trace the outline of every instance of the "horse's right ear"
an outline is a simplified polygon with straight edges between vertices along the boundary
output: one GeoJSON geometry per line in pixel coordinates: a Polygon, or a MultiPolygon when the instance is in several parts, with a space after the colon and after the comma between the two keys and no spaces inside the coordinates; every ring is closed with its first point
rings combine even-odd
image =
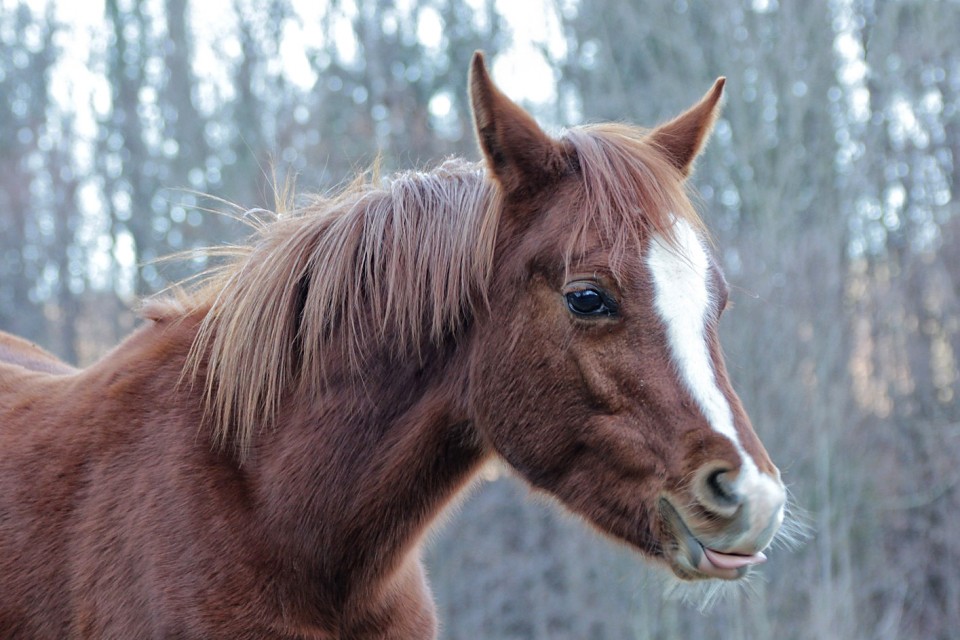
{"type": "Polygon", "coordinates": [[[513,196],[532,195],[552,183],[566,171],[568,164],[559,143],[545,134],[532,117],[524,110],[509,99],[494,85],[487,71],[483,52],[476,51],[473,57],[469,77],[469,88],[477,138],[489,168],[507,194],[513,196]]]}

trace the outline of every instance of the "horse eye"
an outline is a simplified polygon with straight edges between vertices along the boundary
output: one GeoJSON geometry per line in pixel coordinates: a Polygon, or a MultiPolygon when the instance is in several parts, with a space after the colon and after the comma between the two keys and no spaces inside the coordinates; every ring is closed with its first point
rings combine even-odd
{"type": "Polygon", "coordinates": [[[615,305],[610,299],[598,290],[593,288],[586,288],[584,289],[572,291],[565,294],[568,307],[575,315],[582,316],[608,316],[614,314],[616,310],[615,305]]]}

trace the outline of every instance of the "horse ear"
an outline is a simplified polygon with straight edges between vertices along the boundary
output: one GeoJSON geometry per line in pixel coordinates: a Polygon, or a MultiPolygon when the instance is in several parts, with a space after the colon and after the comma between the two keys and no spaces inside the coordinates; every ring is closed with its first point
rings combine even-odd
{"type": "Polygon", "coordinates": [[[477,50],[473,57],[469,77],[469,90],[477,138],[489,168],[506,193],[510,195],[531,195],[551,183],[565,171],[567,165],[559,143],[545,134],[535,121],[528,113],[505,96],[493,83],[487,71],[483,53],[477,50]]]}
{"type": "Polygon", "coordinates": [[[705,145],[720,111],[720,102],[726,78],[720,76],[706,94],[698,103],[676,118],[658,127],[651,132],[650,139],[662,150],[673,165],[686,177],[691,173],[695,159],[705,145]]]}

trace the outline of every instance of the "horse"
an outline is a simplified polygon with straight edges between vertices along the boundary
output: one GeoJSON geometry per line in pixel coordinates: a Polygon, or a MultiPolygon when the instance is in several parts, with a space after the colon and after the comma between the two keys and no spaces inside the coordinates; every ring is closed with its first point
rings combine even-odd
{"type": "Polygon", "coordinates": [[[260,223],[249,241],[205,278],[143,305],[141,326],[102,359],[79,370],[12,335],[0,339],[0,632],[4,638],[431,638],[438,626],[421,557],[426,531],[491,461],[499,460],[531,487],[682,581],[739,581],[755,569],[784,520],[785,487],[731,385],[716,329],[729,293],[707,232],[688,195],[687,180],[718,116],[723,77],[691,108],[651,130],[623,124],[588,124],[552,137],[494,84],[478,51],[467,78],[481,161],[447,160],[434,169],[357,182],[260,223]]]}

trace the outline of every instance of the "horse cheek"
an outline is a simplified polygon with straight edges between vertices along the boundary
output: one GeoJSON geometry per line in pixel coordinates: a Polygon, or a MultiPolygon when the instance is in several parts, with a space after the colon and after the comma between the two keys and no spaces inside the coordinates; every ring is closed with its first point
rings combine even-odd
{"type": "MultiPolygon", "coordinates": [[[[475,352],[479,356],[472,371],[472,401],[475,423],[482,436],[503,459],[535,486],[549,490],[564,473],[576,444],[578,429],[588,420],[586,400],[575,363],[559,337],[565,335],[564,317],[540,306],[524,311],[523,328],[504,339],[483,342],[498,345],[496,349],[482,347],[475,352]]],[[[551,302],[549,294],[542,297],[551,302]]]]}

